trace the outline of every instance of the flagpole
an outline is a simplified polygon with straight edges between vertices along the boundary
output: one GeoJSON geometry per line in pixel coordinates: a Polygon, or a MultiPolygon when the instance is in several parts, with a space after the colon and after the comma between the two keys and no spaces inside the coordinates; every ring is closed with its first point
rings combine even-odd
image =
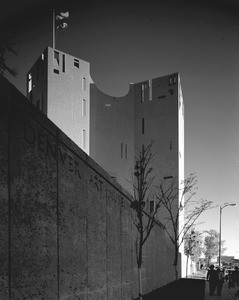
{"type": "Polygon", "coordinates": [[[56,34],[55,29],[55,9],[53,9],[53,49],[55,49],[55,32],[56,34]]]}

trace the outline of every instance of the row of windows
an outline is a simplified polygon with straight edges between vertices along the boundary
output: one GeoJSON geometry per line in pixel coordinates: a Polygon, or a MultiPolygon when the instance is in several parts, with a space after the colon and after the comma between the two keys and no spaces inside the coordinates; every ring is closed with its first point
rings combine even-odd
{"type": "MultiPolygon", "coordinates": [[[[58,51],[54,51],[54,57],[53,62],[56,67],[60,67],[60,53],[58,51]]],[[[74,58],[74,68],[75,66],[78,70],[80,67],[80,63],[79,59],[74,58]]],[[[65,72],[65,54],[62,54],[62,71],[65,72]]]]}
{"type": "MultiPolygon", "coordinates": [[[[141,103],[144,103],[145,102],[147,98],[146,95],[147,83],[143,83],[141,86],[141,103]]],[[[149,97],[149,101],[152,101],[152,90],[150,87],[149,92],[150,90],[149,97]]],[[[169,95],[174,95],[174,89],[169,89],[169,95]]],[[[166,98],[166,95],[160,95],[162,96],[158,96],[158,99],[166,98]]]]}
{"type": "Polygon", "coordinates": [[[169,85],[172,85],[177,83],[177,75],[176,74],[174,75],[169,77],[169,85]]]}

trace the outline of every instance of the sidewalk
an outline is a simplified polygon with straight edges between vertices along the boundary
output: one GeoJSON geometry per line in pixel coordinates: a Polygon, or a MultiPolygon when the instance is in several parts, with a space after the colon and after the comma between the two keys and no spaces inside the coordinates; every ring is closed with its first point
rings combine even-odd
{"type": "Polygon", "coordinates": [[[224,282],[222,290],[221,296],[217,296],[215,291],[215,293],[214,296],[209,296],[209,285],[208,281],[206,281],[205,288],[205,293],[204,300],[213,300],[211,299],[218,300],[239,300],[239,296],[235,296],[236,290],[237,289],[233,288],[229,289],[228,286],[228,282],[224,282]]]}

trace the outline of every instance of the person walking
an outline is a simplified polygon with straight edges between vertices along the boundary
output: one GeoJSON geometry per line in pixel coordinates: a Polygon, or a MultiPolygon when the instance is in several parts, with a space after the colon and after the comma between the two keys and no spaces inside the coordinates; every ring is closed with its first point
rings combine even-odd
{"type": "Polygon", "coordinates": [[[234,283],[236,287],[236,294],[234,295],[239,296],[239,270],[238,266],[235,266],[234,271],[232,273],[232,280],[234,283]]]}
{"type": "Polygon", "coordinates": [[[216,285],[217,287],[217,296],[220,296],[221,294],[222,288],[224,281],[224,273],[222,269],[221,270],[219,266],[216,271],[217,271],[217,276],[218,276],[216,285]]]}
{"type": "Polygon", "coordinates": [[[217,285],[218,279],[218,274],[216,270],[214,269],[214,265],[210,265],[209,270],[208,269],[207,275],[206,277],[209,282],[209,294],[210,296],[214,296],[214,293],[217,285]]]}

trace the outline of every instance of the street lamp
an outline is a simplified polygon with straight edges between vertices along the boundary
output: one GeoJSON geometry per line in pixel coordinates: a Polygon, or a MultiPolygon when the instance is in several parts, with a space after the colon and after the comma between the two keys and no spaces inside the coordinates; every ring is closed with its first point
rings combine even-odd
{"type": "Polygon", "coordinates": [[[219,235],[219,267],[221,267],[221,223],[222,209],[228,206],[235,206],[238,204],[232,203],[226,203],[221,206],[220,207],[220,220],[219,235]]]}

